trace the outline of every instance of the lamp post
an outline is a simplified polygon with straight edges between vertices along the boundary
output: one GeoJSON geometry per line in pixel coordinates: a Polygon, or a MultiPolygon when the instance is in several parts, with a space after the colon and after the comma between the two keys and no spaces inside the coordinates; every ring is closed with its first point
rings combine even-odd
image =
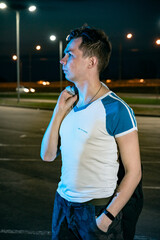
{"type": "MultiPolygon", "coordinates": [[[[60,93],[62,90],[62,85],[63,79],[62,66],[60,62],[61,58],[62,60],[63,50],[63,44],[62,40],[59,40],[59,65],[60,63],[59,68],[60,83],[60,93]]],[[[56,40],[56,36],[55,35],[51,35],[50,38],[51,41],[55,41],[56,40]]]]}
{"type": "MultiPolygon", "coordinates": [[[[17,101],[19,104],[20,100],[20,90],[19,92],[20,84],[20,10],[26,9],[27,8],[20,3],[15,3],[17,4],[11,4],[10,3],[9,8],[16,11],[16,47],[17,63],[17,90],[18,88],[17,95],[17,101]]],[[[4,9],[8,7],[4,2],[0,2],[0,9],[4,9]]],[[[27,9],[31,12],[34,12],[36,10],[36,6],[31,6],[27,9]]]]}
{"type": "MultiPolygon", "coordinates": [[[[122,78],[122,42],[120,42],[119,47],[119,80],[123,79],[122,78]]],[[[128,33],[126,36],[127,39],[132,39],[133,35],[132,33],[128,33]]]]}
{"type": "Polygon", "coordinates": [[[20,84],[20,13],[17,9],[16,14],[16,44],[17,60],[17,84],[18,92],[17,101],[19,104],[20,98],[20,90],[19,92],[20,84]]]}

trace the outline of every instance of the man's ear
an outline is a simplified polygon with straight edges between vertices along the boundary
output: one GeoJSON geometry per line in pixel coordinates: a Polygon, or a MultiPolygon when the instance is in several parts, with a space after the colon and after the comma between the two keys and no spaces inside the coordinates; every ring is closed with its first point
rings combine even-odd
{"type": "Polygon", "coordinates": [[[98,60],[95,56],[91,56],[93,57],[90,57],[89,61],[89,65],[88,66],[90,69],[96,66],[97,66],[98,62],[98,60]]]}

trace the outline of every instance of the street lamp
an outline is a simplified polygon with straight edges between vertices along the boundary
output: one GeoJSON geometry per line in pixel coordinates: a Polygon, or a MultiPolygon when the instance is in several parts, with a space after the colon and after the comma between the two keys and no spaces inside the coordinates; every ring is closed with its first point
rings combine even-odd
{"type": "Polygon", "coordinates": [[[125,36],[129,39],[131,39],[133,36],[133,34],[131,33],[129,33],[125,36]]]}
{"type": "Polygon", "coordinates": [[[39,45],[38,45],[35,47],[37,51],[40,51],[41,50],[41,46],[39,45]]]}
{"type": "MultiPolygon", "coordinates": [[[[17,101],[19,104],[20,98],[20,90],[19,92],[20,84],[20,10],[25,9],[27,8],[20,3],[16,3],[16,4],[13,3],[9,5],[9,8],[16,11],[16,47],[17,63],[17,90],[18,88],[17,95],[18,93],[17,97],[17,101]]],[[[0,2],[0,9],[2,9],[2,10],[8,7],[6,3],[2,2],[0,2]]],[[[31,12],[35,11],[36,10],[36,6],[31,6],[27,9],[31,12]]]]}
{"type": "MultiPolygon", "coordinates": [[[[63,52],[63,43],[60,39],[59,42],[59,63],[62,58],[63,52]]],[[[62,66],[60,63],[59,67],[60,69],[59,73],[60,79],[60,93],[62,90],[62,84],[63,78],[62,80],[63,76],[62,70],[62,66]]],[[[55,41],[56,40],[56,36],[55,35],[51,35],[50,38],[51,41],[55,41]]]]}
{"type": "Polygon", "coordinates": [[[50,38],[51,41],[55,41],[56,40],[56,36],[55,35],[51,35],[50,38]]]}
{"type": "Polygon", "coordinates": [[[17,61],[17,55],[14,54],[12,57],[13,60],[16,61],[17,61]]]}
{"type": "Polygon", "coordinates": [[[156,41],[156,45],[160,45],[160,39],[157,39],[156,41]]]}
{"type": "Polygon", "coordinates": [[[28,8],[28,9],[30,12],[34,12],[36,10],[36,6],[33,5],[28,8]]]}
{"type": "Polygon", "coordinates": [[[7,6],[4,2],[0,2],[0,9],[4,9],[8,7],[7,6]]]}

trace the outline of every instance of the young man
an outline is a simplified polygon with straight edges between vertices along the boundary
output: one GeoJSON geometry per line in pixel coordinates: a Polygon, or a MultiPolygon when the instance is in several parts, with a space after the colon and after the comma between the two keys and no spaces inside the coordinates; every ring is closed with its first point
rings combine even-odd
{"type": "MultiPolygon", "coordinates": [[[[105,69],[108,64],[111,52],[111,45],[106,35],[103,31],[94,29],[87,27],[82,27],[71,32],[68,38],[68,43],[65,51],[65,55],[61,61],[66,79],[73,82],[79,94],[74,94],[66,89],[61,94],[59,98],[49,125],[42,140],[41,156],[44,161],[54,161],[60,149],[62,157],[62,168],[61,179],[59,183],[55,198],[52,227],[52,240],[63,239],[62,234],[64,222],[74,235],[75,239],[92,240],[97,240],[108,239],[119,240],[123,239],[123,234],[121,221],[122,215],[122,210],[132,195],[141,178],[141,168],[136,121],[132,110],[127,104],[100,82],[99,76],[101,71],[105,69]],[[117,189],[117,174],[119,166],[118,159],[118,150],[120,153],[125,171],[123,179],[117,189]]],[[[73,239],[69,235],[67,239],[73,239]]]]}

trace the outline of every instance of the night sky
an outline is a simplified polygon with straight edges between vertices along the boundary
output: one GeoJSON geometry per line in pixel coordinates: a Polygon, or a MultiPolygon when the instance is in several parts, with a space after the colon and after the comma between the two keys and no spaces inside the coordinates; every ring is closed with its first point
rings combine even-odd
{"type": "MultiPolygon", "coordinates": [[[[113,49],[110,63],[107,70],[103,73],[102,78],[107,78],[118,79],[119,59],[119,46],[122,45],[122,78],[126,79],[135,78],[160,78],[160,46],[155,46],[155,40],[160,37],[160,1],[154,0],[139,1],[101,0],[94,1],[88,0],[66,0],[22,1],[6,0],[6,4],[20,3],[27,7],[32,3],[37,6],[37,12],[31,13],[27,10],[21,10],[20,14],[21,54],[22,69],[21,80],[25,81],[29,81],[29,66],[32,66],[32,76],[31,81],[45,80],[54,81],[59,80],[59,68],[58,41],[62,40],[65,48],[65,39],[71,29],[81,26],[86,23],[91,26],[102,29],[107,33],[112,44],[113,49]],[[38,44],[42,45],[42,49],[39,53],[33,48],[38,44]],[[57,38],[55,42],[51,42],[49,37],[53,33],[57,38]],[[129,40],[124,36],[131,31],[133,38],[129,40]]],[[[16,63],[12,60],[12,56],[16,51],[16,22],[15,11],[9,8],[4,10],[0,10],[0,82],[16,81],[16,63]]]]}

